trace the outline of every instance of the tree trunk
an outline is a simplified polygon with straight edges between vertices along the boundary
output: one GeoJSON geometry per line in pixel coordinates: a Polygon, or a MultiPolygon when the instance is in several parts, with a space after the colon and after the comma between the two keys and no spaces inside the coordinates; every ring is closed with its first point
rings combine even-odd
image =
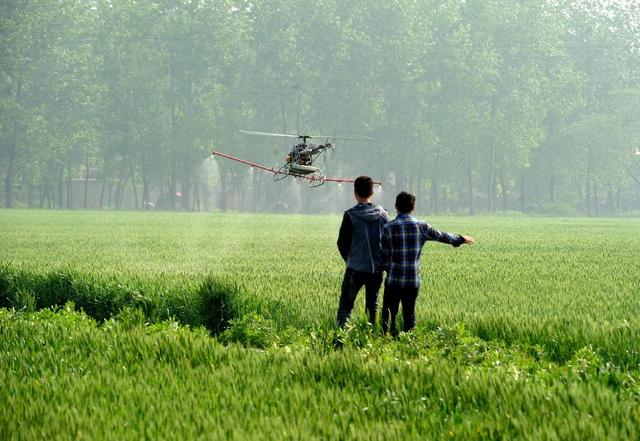
{"type": "MultiPolygon", "coordinates": [[[[178,140],[177,113],[176,91],[175,86],[175,75],[173,65],[170,61],[169,66],[170,94],[169,102],[170,100],[171,122],[171,138],[173,150],[177,150],[178,140]]],[[[172,210],[176,210],[177,206],[177,197],[176,193],[177,189],[177,166],[178,158],[173,158],[171,169],[171,176],[169,196],[170,206],[172,210]]]]}
{"type": "Polygon", "coordinates": [[[182,195],[182,210],[192,211],[192,205],[191,194],[193,186],[192,183],[192,177],[186,171],[183,179],[181,191],[182,195]]]}
{"type": "Polygon", "coordinates": [[[118,183],[116,188],[115,197],[115,210],[120,209],[121,200],[122,192],[122,182],[123,180],[121,176],[118,180],[118,183]]]}
{"type": "Polygon", "coordinates": [[[252,203],[252,212],[257,212],[258,208],[258,203],[259,197],[258,188],[259,188],[257,180],[257,174],[255,170],[252,170],[252,196],[253,194],[252,203]]]}
{"type": "Polygon", "coordinates": [[[493,93],[491,106],[492,120],[492,131],[490,143],[489,173],[487,193],[487,207],[489,212],[494,212],[496,203],[496,171],[495,173],[496,165],[496,97],[493,93]]]}
{"type": "Polygon", "coordinates": [[[220,180],[219,207],[222,212],[226,212],[226,208],[227,200],[226,202],[227,182],[226,175],[225,171],[221,165],[220,170],[220,180]]]}
{"type": "Polygon", "coordinates": [[[520,211],[523,212],[525,211],[525,171],[523,168],[521,172],[520,189],[520,197],[519,195],[520,203],[520,211]]]}
{"type": "Polygon", "coordinates": [[[88,209],[88,193],[89,171],[89,155],[87,155],[85,159],[85,172],[84,193],[84,199],[83,203],[84,209],[88,209]]]}
{"type": "Polygon", "coordinates": [[[438,193],[437,195],[438,184],[437,180],[435,177],[431,179],[430,197],[431,199],[430,203],[431,209],[431,210],[434,214],[438,215],[438,193]]]}
{"type": "Polygon", "coordinates": [[[52,194],[53,190],[48,184],[48,179],[47,182],[47,186],[45,190],[45,194],[46,206],[49,210],[55,208],[54,199],[54,195],[52,194]]]}
{"type": "Polygon", "coordinates": [[[507,200],[507,189],[504,177],[504,172],[501,172],[500,179],[501,190],[502,202],[502,211],[506,211],[508,207],[507,200]]]}
{"type": "Polygon", "coordinates": [[[201,204],[199,190],[199,186],[197,178],[194,182],[193,189],[193,210],[196,211],[201,211],[201,204]]]}
{"type": "Polygon", "coordinates": [[[99,206],[100,210],[104,209],[103,208],[103,204],[104,200],[105,190],[107,183],[107,179],[105,178],[104,177],[101,192],[99,206]]]}
{"type": "Polygon", "coordinates": [[[59,209],[63,209],[64,207],[64,168],[62,168],[58,176],[58,186],[57,184],[58,190],[57,198],[58,202],[57,207],[59,209]]]}
{"type": "Polygon", "coordinates": [[[591,172],[591,155],[589,151],[588,156],[587,166],[586,181],[586,194],[585,198],[586,200],[586,204],[587,216],[590,217],[591,215],[591,183],[592,179],[591,172]]]}
{"type": "Polygon", "coordinates": [[[597,184],[595,178],[592,182],[593,189],[594,195],[594,207],[595,215],[598,216],[600,215],[599,201],[598,190],[597,184]]]}
{"type": "Polygon", "coordinates": [[[32,207],[33,209],[33,197],[34,195],[33,186],[32,182],[29,182],[28,187],[28,201],[27,208],[31,209],[32,207]]]}
{"type": "Polygon", "coordinates": [[[555,154],[555,150],[552,144],[556,138],[556,117],[555,113],[552,109],[547,116],[548,138],[546,145],[548,145],[547,154],[549,173],[549,200],[553,205],[556,201],[556,177],[555,154]]]}
{"type": "Polygon", "coordinates": [[[134,200],[134,209],[139,209],[138,198],[136,183],[135,179],[135,175],[132,164],[130,167],[130,176],[133,190],[134,200]]]}
{"type": "Polygon", "coordinates": [[[66,202],[67,200],[66,208],[69,209],[73,209],[73,185],[70,171],[67,173],[69,173],[67,177],[67,181],[66,202]]]}
{"type": "Polygon", "coordinates": [[[14,173],[17,145],[17,137],[18,123],[16,119],[13,125],[12,135],[9,141],[8,162],[5,177],[5,208],[12,208],[13,196],[13,187],[14,173]]]}
{"type": "Polygon", "coordinates": [[[160,189],[160,193],[159,197],[158,202],[160,202],[158,208],[167,209],[171,206],[168,203],[168,192],[170,189],[170,184],[164,181],[162,177],[158,177],[158,188],[160,189]]]}
{"type": "Polygon", "coordinates": [[[48,187],[46,175],[41,180],[39,186],[39,208],[43,210],[46,200],[47,194],[46,194],[48,187]]]}
{"type": "Polygon", "coordinates": [[[142,196],[144,208],[145,209],[151,208],[150,207],[149,203],[151,202],[149,199],[149,186],[147,174],[146,169],[146,162],[143,158],[142,167],[142,177],[143,185],[142,196]]]}
{"type": "Polygon", "coordinates": [[[551,203],[555,203],[556,201],[556,194],[555,175],[555,171],[552,163],[550,171],[549,186],[549,199],[551,203]]]}
{"type": "Polygon", "coordinates": [[[607,212],[610,214],[614,212],[614,196],[613,187],[611,183],[612,182],[608,182],[607,189],[607,198],[606,202],[607,212]]]}
{"type": "Polygon", "coordinates": [[[107,189],[108,190],[107,199],[107,207],[109,210],[112,206],[113,198],[113,185],[111,181],[109,179],[107,189]]]}
{"type": "Polygon", "coordinates": [[[46,207],[49,209],[56,209],[55,205],[54,190],[53,188],[48,188],[46,191],[46,207]]]}
{"type": "Polygon", "coordinates": [[[470,157],[469,158],[467,162],[467,178],[469,198],[469,213],[470,215],[474,215],[474,199],[473,190],[474,192],[473,186],[472,171],[472,167],[470,157]]]}
{"type": "MultiPolygon", "coordinates": [[[[131,169],[131,176],[134,193],[135,209],[148,209],[148,192],[146,176],[146,147],[142,129],[139,123],[135,124],[138,135],[138,143],[141,153],[142,184],[143,185],[142,194],[142,204],[140,207],[138,204],[137,189],[135,181],[135,173],[132,160],[131,169]]],[[[133,101],[136,120],[139,121],[139,107],[137,97],[137,95],[133,95],[133,101]]]]}
{"type": "Polygon", "coordinates": [[[422,185],[421,185],[424,181],[424,155],[419,155],[421,156],[420,161],[420,165],[417,173],[415,178],[416,192],[416,199],[419,195],[421,201],[422,199],[425,209],[429,209],[429,201],[426,195],[426,190],[425,192],[422,185]]]}
{"type": "MultiPolygon", "coordinates": [[[[9,142],[7,167],[5,177],[5,208],[12,208],[13,196],[13,183],[15,171],[15,164],[17,153],[18,134],[20,130],[20,119],[14,113],[14,118],[12,126],[12,133],[9,142]]],[[[16,100],[19,104],[21,100],[22,82],[22,72],[20,72],[17,83],[16,92],[16,100]]]]}
{"type": "Polygon", "coordinates": [[[441,147],[439,146],[436,153],[433,170],[433,177],[431,181],[431,200],[432,210],[435,214],[439,214],[439,199],[438,195],[439,179],[439,162],[441,151],[441,147]]]}
{"type": "Polygon", "coordinates": [[[171,170],[171,175],[169,193],[170,206],[172,210],[176,210],[177,206],[177,194],[176,196],[177,188],[177,167],[174,161],[171,170]]]}

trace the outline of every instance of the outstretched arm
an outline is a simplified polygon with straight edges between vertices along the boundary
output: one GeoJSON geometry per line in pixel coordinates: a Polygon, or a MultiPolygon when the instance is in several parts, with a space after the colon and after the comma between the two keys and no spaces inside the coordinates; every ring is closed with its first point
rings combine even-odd
{"type": "Polygon", "coordinates": [[[436,241],[452,245],[455,247],[457,247],[463,244],[475,244],[475,239],[470,236],[465,236],[453,233],[445,232],[436,229],[426,222],[421,225],[423,233],[426,241],[436,241]]]}

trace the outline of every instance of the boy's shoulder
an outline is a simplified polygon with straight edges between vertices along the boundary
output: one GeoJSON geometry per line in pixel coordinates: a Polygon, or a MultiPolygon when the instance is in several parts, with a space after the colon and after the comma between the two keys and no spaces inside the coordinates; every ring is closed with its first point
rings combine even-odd
{"type": "Polygon", "coordinates": [[[388,222],[389,218],[388,213],[381,205],[374,205],[369,203],[367,204],[357,204],[346,210],[345,213],[346,215],[361,217],[370,220],[374,218],[381,218],[388,222]]]}
{"type": "Polygon", "coordinates": [[[399,216],[395,217],[397,218],[391,219],[385,224],[384,228],[391,229],[396,228],[406,223],[406,218],[405,218],[399,216]]]}
{"type": "Polygon", "coordinates": [[[395,218],[389,221],[384,227],[392,228],[397,226],[406,225],[410,225],[427,226],[429,225],[427,221],[418,219],[410,215],[400,215],[395,218]]]}

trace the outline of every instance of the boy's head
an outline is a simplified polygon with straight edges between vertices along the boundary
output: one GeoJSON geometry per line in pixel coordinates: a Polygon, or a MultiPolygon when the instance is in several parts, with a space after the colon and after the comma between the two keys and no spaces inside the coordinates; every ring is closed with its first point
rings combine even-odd
{"type": "Polygon", "coordinates": [[[402,214],[406,214],[410,213],[414,210],[415,206],[415,197],[414,195],[404,191],[402,191],[397,195],[396,200],[395,206],[398,212],[402,214]]]}
{"type": "Polygon", "coordinates": [[[373,194],[373,180],[368,176],[358,176],[354,182],[354,193],[361,198],[365,199],[371,197],[373,194]]]}

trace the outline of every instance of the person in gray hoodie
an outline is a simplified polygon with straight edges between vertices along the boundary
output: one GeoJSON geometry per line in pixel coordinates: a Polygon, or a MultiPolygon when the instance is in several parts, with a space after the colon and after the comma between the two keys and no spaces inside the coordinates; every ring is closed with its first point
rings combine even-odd
{"type": "Polygon", "coordinates": [[[384,225],[389,221],[388,213],[383,207],[370,203],[373,196],[373,180],[367,176],[359,176],[354,183],[354,194],[357,204],[345,212],[339,232],[337,244],[340,253],[346,264],[346,268],[342,284],[341,293],[337,315],[337,323],[338,327],[344,327],[347,323],[359,290],[364,286],[366,295],[366,310],[369,322],[375,325],[379,289],[382,283],[384,258],[381,248],[381,239],[384,225]]]}

